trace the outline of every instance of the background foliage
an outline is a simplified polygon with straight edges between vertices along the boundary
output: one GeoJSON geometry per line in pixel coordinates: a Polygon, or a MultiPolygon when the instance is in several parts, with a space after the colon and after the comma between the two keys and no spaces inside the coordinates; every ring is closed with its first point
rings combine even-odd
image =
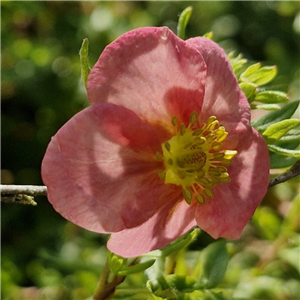
{"type": "MultiPolygon", "coordinates": [[[[40,174],[41,161],[51,136],[69,119],[88,104],[85,89],[80,77],[79,51],[83,38],[88,37],[90,44],[90,62],[92,66],[105,46],[124,32],[141,26],[169,26],[175,33],[179,14],[188,4],[193,6],[193,13],[186,30],[187,38],[213,31],[215,40],[228,52],[234,50],[237,54],[241,52],[247,59],[278,66],[278,75],[272,83],[274,89],[287,92],[291,100],[300,99],[299,74],[299,46],[300,24],[299,2],[289,1],[215,1],[167,1],[89,2],[31,1],[1,1],[2,65],[1,87],[2,107],[2,169],[1,182],[7,184],[42,184],[40,174]]],[[[45,198],[35,198],[38,203],[36,207],[7,204],[2,204],[2,300],[25,299],[86,299],[93,294],[106,257],[105,242],[108,237],[88,232],[66,221],[55,212],[45,198]]],[[[254,299],[298,299],[300,274],[299,257],[300,242],[299,237],[299,200],[297,178],[287,183],[271,188],[240,241],[226,243],[230,256],[227,273],[220,287],[228,288],[235,297],[254,299]]],[[[191,245],[187,254],[178,258],[178,262],[185,260],[197,263],[199,251],[213,240],[202,232],[197,240],[191,245]]],[[[146,277],[140,273],[127,277],[121,287],[130,292],[130,288],[145,286],[146,277]]]]}

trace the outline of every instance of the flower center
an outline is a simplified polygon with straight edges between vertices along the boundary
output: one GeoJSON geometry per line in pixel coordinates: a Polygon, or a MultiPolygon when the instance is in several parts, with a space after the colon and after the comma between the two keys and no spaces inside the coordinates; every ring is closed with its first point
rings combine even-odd
{"type": "Polygon", "coordinates": [[[222,143],[226,138],[228,134],[223,126],[220,126],[218,121],[215,116],[211,116],[201,127],[199,125],[197,112],[194,112],[190,115],[188,128],[183,123],[179,126],[176,116],[172,118],[172,123],[177,132],[172,138],[161,145],[163,154],[158,153],[156,157],[164,162],[165,169],[158,172],[159,177],[164,180],[166,184],[174,184],[182,187],[184,198],[189,205],[194,198],[200,204],[204,204],[207,198],[213,198],[213,193],[212,189],[216,184],[230,182],[230,178],[226,167],[232,163],[232,158],[236,155],[237,151],[233,150],[220,150],[222,147],[222,143]]]}

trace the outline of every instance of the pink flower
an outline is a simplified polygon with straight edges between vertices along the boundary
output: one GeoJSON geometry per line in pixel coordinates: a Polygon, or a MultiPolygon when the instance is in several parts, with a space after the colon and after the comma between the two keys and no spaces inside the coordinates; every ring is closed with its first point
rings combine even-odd
{"type": "Polygon", "coordinates": [[[112,233],[107,247],[113,252],[124,257],[138,256],[151,250],[163,247],[197,225],[215,238],[222,237],[230,239],[239,238],[245,226],[253,214],[266,192],[269,178],[269,159],[267,147],[263,139],[250,125],[250,109],[247,101],[240,89],[225,53],[216,43],[201,36],[183,41],[165,27],[159,28],[142,28],[128,32],[106,47],[90,73],[88,80],[88,95],[91,106],[78,113],[61,128],[50,142],[42,164],[42,178],[48,189],[48,197],[53,206],[63,217],[84,228],[100,233],[112,233]]]}

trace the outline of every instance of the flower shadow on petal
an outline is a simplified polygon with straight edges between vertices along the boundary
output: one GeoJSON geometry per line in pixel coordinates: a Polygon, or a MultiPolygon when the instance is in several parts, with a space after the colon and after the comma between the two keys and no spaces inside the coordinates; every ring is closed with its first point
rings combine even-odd
{"type": "MultiPolygon", "coordinates": [[[[93,141],[89,142],[91,150],[87,159],[90,163],[85,178],[78,178],[78,182],[86,181],[86,189],[94,198],[88,209],[101,214],[107,214],[102,219],[109,219],[110,210],[117,215],[115,222],[119,223],[119,218],[123,222],[124,228],[113,226],[114,219],[102,225],[109,233],[137,226],[151,218],[163,206],[174,197],[174,192],[179,199],[178,187],[164,184],[158,175],[158,171],[163,168],[163,163],[157,160],[156,153],[161,150],[161,140],[166,134],[162,127],[159,133],[156,127],[151,126],[138,118],[134,113],[123,107],[107,103],[94,105],[90,109],[89,119],[92,120],[92,126],[97,128],[93,134],[93,141]],[[101,207],[108,208],[102,211],[101,207]]],[[[85,135],[90,134],[87,129],[85,135]]]]}

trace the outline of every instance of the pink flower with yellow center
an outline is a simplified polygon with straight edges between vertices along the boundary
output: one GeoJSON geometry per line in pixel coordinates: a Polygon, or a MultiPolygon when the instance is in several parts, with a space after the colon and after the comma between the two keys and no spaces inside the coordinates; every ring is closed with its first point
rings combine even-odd
{"type": "Polygon", "coordinates": [[[42,178],[48,189],[48,199],[62,216],[83,228],[100,233],[111,233],[107,246],[112,252],[125,257],[138,256],[151,250],[163,247],[197,225],[215,238],[222,237],[230,239],[239,238],[245,226],[253,214],[266,192],[269,179],[269,157],[266,144],[261,136],[250,126],[250,107],[238,84],[225,53],[216,43],[201,36],[183,41],[165,27],[159,28],[142,28],[128,32],[106,47],[89,75],[87,87],[90,106],[77,114],[62,127],[52,139],[47,149],[42,165],[42,178]]]}

